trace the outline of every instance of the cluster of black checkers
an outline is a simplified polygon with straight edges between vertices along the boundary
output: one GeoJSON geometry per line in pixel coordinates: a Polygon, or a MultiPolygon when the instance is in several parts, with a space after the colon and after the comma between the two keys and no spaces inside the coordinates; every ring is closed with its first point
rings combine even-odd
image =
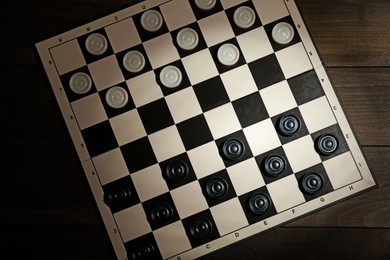
{"type": "MultiPolygon", "coordinates": [[[[186,178],[189,172],[189,168],[185,161],[173,160],[168,163],[163,174],[166,181],[177,184],[186,178]]],[[[210,179],[204,184],[203,191],[205,196],[212,200],[217,200],[223,197],[229,189],[229,184],[223,177],[215,177],[210,179]]],[[[220,154],[226,160],[234,161],[239,159],[245,153],[245,145],[240,139],[227,139],[222,144],[220,148],[220,154]]],[[[251,194],[246,203],[248,211],[255,215],[262,215],[269,209],[272,202],[270,197],[264,193],[259,192],[251,194]]],[[[193,220],[189,225],[188,230],[189,236],[195,240],[201,240],[207,237],[212,233],[213,225],[211,221],[204,217],[193,220]]],[[[271,177],[276,177],[283,173],[286,165],[285,159],[279,155],[276,154],[267,156],[261,163],[262,172],[271,177]]],[[[323,186],[323,178],[315,172],[311,172],[301,176],[299,184],[302,192],[310,195],[318,192],[323,186]]],[[[315,144],[315,148],[318,153],[323,156],[330,156],[337,150],[339,145],[337,137],[331,134],[324,134],[317,138],[315,144]]],[[[149,219],[153,225],[162,225],[170,222],[175,212],[169,204],[162,204],[156,206],[151,209],[149,219]]],[[[286,137],[294,135],[300,128],[300,120],[296,117],[292,115],[287,115],[277,119],[277,131],[286,137]]],[[[105,200],[108,205],[117,206],[131,199],[132,194],[129,188],[125,186],[116,186],[105,195],[105,200]]],[[[155,255],[155,249],[152,243],[146,243],[132,252],[134,259],[143,259],[155,255]]]]}

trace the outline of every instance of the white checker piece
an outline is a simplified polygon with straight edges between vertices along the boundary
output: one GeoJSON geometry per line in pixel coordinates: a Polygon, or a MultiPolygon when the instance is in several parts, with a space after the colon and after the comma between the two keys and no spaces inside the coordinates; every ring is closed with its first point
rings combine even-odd
{"type": "Polygon", "coordinates": [[[201,114],[202,112],[201,108],[194,92],[193,88],[185,88],[185,89],[170,95],[165,98],[171,114],[175,123],[178,123],[201,114]]]}
{"type": "Polygon", "coordinates": [[[165,259],[172,256],[188,250],[192,248],[187,236],[184,228],[181,222],[179,221],[153,231],[153,233],[155,238],[161,252],[163,258],[165,259]]]}
{"type": "Polygon", "coordinates": [[[189,1],[172,1],[174,2],[169,2],[162,6],[161,7],[161,11],[164,18],[165,23],[166,23],[169,30],[172,31],[196,21],[196,19],[192,11],[189,1]]]}
{"type": "Polygon", "coordinates": [[[114,217],[121,233],[122,237],[125,242],[141,236],[146,234],[152,231],[152,230],[146,218],[144,210],[141,204],[136,205],[118,212],[114,214],[114,217]],[[134,223],[138,223],[135,226],[134,223]],[[128,220],[131,219],[131,221],[128,220]]]}
{"type": "Polygon", "coordinates": [[[243,130],[248,142],[252,152],[254,156],[262,154],[275,148],[281,146],[279,138],[276,132],[273,123],[269,118],[258,123],[252,125],[248,127],[243,130]]]}
{"type": "Polygon", "coordinates": [[[132,179],[138,195],[141,202],[146,201],[152,198],[163,194],[169,191],[168,186],[167,188],[166,182],[163,178],[161,174],[161,168],[157,164],[131,174],[132,179]]]}
{"type": "Polygon", "coordinates": [[[156,83],[155,75],[153,71],[142,74],[134,78],[127,80],[126,82],[136,107],[139,107],[147,104],[157,100],[163,97],[163,94],[160,86],[156,83]]]}
{"type": "Polygon", "coordinates": [[[175,125],[174,125],[149,135],[148,137],[153,149],[156,157],[159,162],[163,161],[170,158],[180,154],[186,151],[183,144],[179,133],[175,125]]]}
{"type": "Polygon", "coordinates": [[[219,74],[213,59],[208,49],[205,49],[194,54],[186,57],[182,59],[183,64],[190,81],[192,85],[194,85],[211,78],[219,74]]]}
{"type": "Polygon", "coordinates": [[[140,117],[137,110],[132,110],[127,112],[110,119],[109,120],[117,141],[120,146],[131,142],[146,136],[146,132],[143,125],[140,117]]]}
{"type": "Polygon", "coordinates": [[[108,119],[105,111],[99,96],[96,92],[93,94],[73,102],[72,103],[72,107],[78,122],[80,129],[84,129],[99,123],[103,121],[108,119]]]}
{"type": "Polygon", "coordinates": [[[235,36],[225,12],[220,12],[215,14],[201,20],[198,23],[201,29],[207,45],[210,47],[227,40],[233,38],[235,36]]]}
{"type": "Polygon", "coordinates": [[[207,122],[214,139],[217,139],[240,130],[241,128],[240,122],[239,122],[233,107],[231,103],[226,104],[204,113],[207,122]]]}
{"type": "Polygon", "coordinates": [[[155,69],[168,64],[181,58],[180,57],[176,48],[173,43],[172,38],[170,34],[164,34],[160,36],[145,42],[143,44],[144,47],[152,67],[155,69]]]}
{"type": "Polygon", "coordinates": [[[261,187],[265,185],[265,183],[262,176],[258,166],[254,158],[251,158],[240,163],[226,168],[237,195],[239,196],[246,193],[256,189],[256,188],[261,187]]]}
{"type": "Polygon", "coordinates": [[[285,210],[293,207],[305,202],[305,198],[299,188],[299,186],[295,176],[290,174],[289,176],[283,178],[277,181],[271,183],[266,186],[269,192],[277,212],[281,212],[285,210]]]}
{"type": "Polygon", "coordinates": [[[230,100],[233,101],[258,91],[256,84],[247,65],[244,65],[229,71],[221,74],[221,79],[224,84],[226,90],[230,100]]]}
{"type": "Polygon", "coordinates": [[[78,68],[87,65],[77,40],[72,40],[68,42],[51,49],[51,54],[55,63],[59,74],[61,75],[71,71],[78,68]],[[72,59],[68,59],[71,55],[72,59]]]}
{"type": "Polygon", "coordinates": [[[102,184],[104,185],[113,181],[129,175],[129,173],[121,152],[119,148],[110,151],[103,154],[97,156],[92,159],[94,165],[97,171],[97,173],[102,184]]]}
{"type": "Polygon", "coordinates": [[[248,63],[264,57],[273,53],[274,52],[264,28],[265,27],[261,27],[249,31],[238,36],[237,35],[237,40],[239,44],[241,50],[245,59],[248,63]]]}
{"type": "Polygon", "coordinates": [[[100,91],[125,81],[123,74],[120,68],[116,58],[113,54],[112,56],[107,57],[95,62],[88,65],[88,67],[91,73],[92,78],[98,91],[100,91]]]}
{"type": "Polygon", "coordinates": [[[109,38],[110,43],[115,53],[119,52],[137,45],[141,43],[141,40],[137,32],[134,22],[132,18],[128,18],[109,26],[105,28],[107,34],[109,38]]]}
{"type": "Polygon", "coordinates": [[[198,181],[194,181],[190,183],[182,186],[171,191],[170,191],[172,198],[174,202],[179,215],[182,220],[187,217],[202,211],[208,208],[207,202],[203,194],[200,186],[198,181]]]}
{"type": "Polygon", "coordinates": [[[219,232],[221,236],[225,235],[229,233],[237,230],[248,225],[248,222],[245,215],[239,200],[237,198],[233,198],[233,199],[217,205],[211,208],[210,209],[212,215],[215,221],[219,232]]]}

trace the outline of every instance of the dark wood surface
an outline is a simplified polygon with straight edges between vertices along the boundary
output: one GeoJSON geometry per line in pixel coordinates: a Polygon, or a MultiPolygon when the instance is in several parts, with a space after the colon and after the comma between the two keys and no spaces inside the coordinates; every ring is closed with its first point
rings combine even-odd
{"type": "MultiPolygon", "coordinates": [[[[49,1],[1,0],[0,5],[0,26],[1,30],[0,75],[2,79],[0,97],[1,128],[0,143],[0,259],[114,259],[82,170],[45,75],[34,52],[34,43],[125,7],[131,1],[119,0],[53,0],[49,1]]],[[[377,188],[288,224],[214,253],[204,259],[390,259],[390,45],[390,0],[297,0],[301,11],[335,86],[336,90],[365,153],[369,164],[378,182],[377,188]]]]}

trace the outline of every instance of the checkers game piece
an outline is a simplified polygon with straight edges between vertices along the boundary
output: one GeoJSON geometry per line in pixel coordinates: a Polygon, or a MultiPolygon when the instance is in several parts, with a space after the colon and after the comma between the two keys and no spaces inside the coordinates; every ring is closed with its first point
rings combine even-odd
{"type": "Polygon", "coordinates": [[[190,28],[182,28],[177,35],[176,41],[180,47],[181,48],[185,50],[190,50],[194,49],[197,45],[199,40],[197,32],[194,29],[190,28]]]}
{"type": "Polygon", "coordinates": [[[74,74],[73,74],[69,82],[69,86],[72,91],[77,94],[84,94],[88,92],[91,89],[92,85],[92,81],[88,74],[87,74],[83,72],[78,72],[74,74]]]}
{"type": "Polygon", "coordinates": [[[124,55],[123,60],[123,65],[126,70],[130,72],[135,73],[139,72],[144,68],[145,64],[145,59],[142,53],[136,50],[131,50],[124,55]]]}
{"type": "Polygon", "coordinates": [[[372,188],[376,185],[356,138],[340,104],[294,0],[145,0],[136,2],[127,8],[38,43],[36,47],[75,147],[117,258],[122,259],[194,259],[263,232],[372,188]]]}

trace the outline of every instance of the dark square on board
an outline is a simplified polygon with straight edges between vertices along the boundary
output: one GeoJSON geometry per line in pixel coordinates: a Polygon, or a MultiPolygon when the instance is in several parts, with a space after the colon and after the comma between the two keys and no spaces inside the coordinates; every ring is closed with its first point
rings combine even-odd
{"type": "Polygon", "coordinates": [[[92,126],[83,130],[82,131],[82,135],[89,153],[91,157],[93,157],[118,147],[118,143],[117,142],[109,121],[103,121],[103,122],[92,126]]]}
{"type": "Polygon", "coordinates": [[[231,101],[230,100],[220,76],[215,76],[217,77],[212,78],[193,86],[196,95],[203,112],[210,110],[227,103],[231,101]]]}
{"type": "Polygon", "coordinates": [[[189,150],[207,143],[213,140],[212,135],[205,118],[203,114],[192,118],[177,124],[177,127],[181,137],[186,150],[189,150]]]}
{"type": "Polygon", "coordinates": [[[144,126],[147,133],[150,134],[163,129],[174,124],[172,116],[170,112],[167,104],[164,98],[155,101],[138,108],[139,114],[144,126]]]}
{"type": "Polygon", "coordinates": [[[260,59],[254,61],[248,64],[249,68],[259,90],[279,82],[286,79],[278,61],[275,55],[276,54],[272,54],[267,56],[260,59]]]}

